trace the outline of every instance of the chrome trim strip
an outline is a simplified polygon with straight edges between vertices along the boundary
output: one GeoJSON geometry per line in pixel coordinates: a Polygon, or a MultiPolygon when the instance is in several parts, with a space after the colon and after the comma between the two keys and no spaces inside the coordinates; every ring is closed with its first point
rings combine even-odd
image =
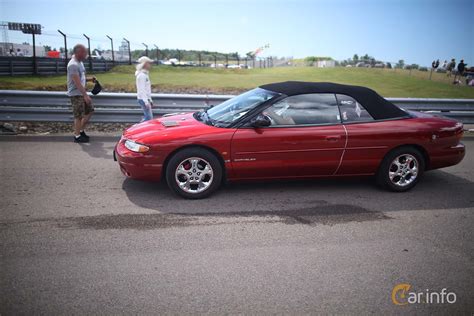
{"type": "Polygon", "coordinates": [[[308,149],[304,149],[284,150],[265,151],[253,152],[239,152],[234,155],[255,155],[260,154],[279,153],[298,152],[304,152],[323,151],[330,151],[343,149],[345,148],[341,148],[337,147],[338,148],[324,148],[308,149]]]}
{"type": "Polygon", "coordinates": [[[384,149],[389,147],[387,146],[369,146],[367,147],[353,147],[347,148],[345,149],[350,150],[367,149],[384,149]]]}

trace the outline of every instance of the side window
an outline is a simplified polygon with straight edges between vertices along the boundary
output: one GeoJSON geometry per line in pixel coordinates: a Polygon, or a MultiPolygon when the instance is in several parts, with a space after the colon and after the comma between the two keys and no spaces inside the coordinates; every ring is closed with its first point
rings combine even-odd
{"type": "Polygon", "coordinates": [[[328,124],[336,124],[341,123],[339,111],[337,105],[337,101],[334,94],[306,94],[302,95],[290,96],[274,104],[262,112],[271,119],[271,126],[286,126],[305,125],[328,124]]]}
{"type": "Polygon", "coordinates": [[[342,121],[345,122],[365,122],[374,120],[370,114],[366,111],[364,107],[353,98],[346,95],[338,94],[336,95],[341,115],[342,121]]]}

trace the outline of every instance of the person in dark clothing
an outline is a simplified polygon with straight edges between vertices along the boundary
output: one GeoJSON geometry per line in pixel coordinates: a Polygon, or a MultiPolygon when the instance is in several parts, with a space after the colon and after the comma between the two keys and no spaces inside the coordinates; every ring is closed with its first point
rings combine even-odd
{"type": "Polygon", "coordinates": [[[455,68],[455,71],[454,69],[455,75],[454,79],[453,84],[460,84],[461,82],[461,80],[460,80],[464,73],[466,65],[464,62],[464,60],[461,60],[458,65],[457,68],[457,72],[455,68]],[[459,77],[459,78],[456,77],[460,76],[459,77]]]}
{"type": "Polygon", "coordinates": [[[450,77],[451,77],[452,73],[455,69],[456,63],[454,57],[448,65],[447,70],[447,76],[450,77]]]}
{"type": "Polygon", "coordinates": [[[463,75],[467,64],[464,63],[464,60],[461,60],[457,67],[458,73],[461,77],[463,75]]]}

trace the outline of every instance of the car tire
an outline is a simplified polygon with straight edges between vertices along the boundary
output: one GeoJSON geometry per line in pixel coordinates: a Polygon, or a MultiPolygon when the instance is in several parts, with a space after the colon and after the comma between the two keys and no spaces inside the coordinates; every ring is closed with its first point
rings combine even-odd
{"type": "Polygon", "coordinates": [[[177,194],[188,199],[199,199],[206,198],[219,188],[222,182],[223,168],[218,158],[211,151],[201,148],[187,148],[176,153],[172,156],[167,164],[166,171],[166,179],[168,187],[177,194]]]}
{"type": "Polygon", "coordinates": [[[404,147],[396,148],[387,154],[380,165],[376,177],[377,183],[382,187],[389,190],[397,192],[404,192],[413,188],[419,181],[425,169],[425,161],[423,155],[415,147],[406,146],[404,147]]]}

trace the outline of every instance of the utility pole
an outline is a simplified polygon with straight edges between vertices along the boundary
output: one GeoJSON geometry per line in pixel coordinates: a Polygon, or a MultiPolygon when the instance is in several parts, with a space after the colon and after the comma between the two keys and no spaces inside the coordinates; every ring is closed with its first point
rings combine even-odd
{"type": "Polygon", "coordinates": [[[90,45],[90,39],[87,35],[83,34],[83,36],[87,39],[88,43],[88,53],[89,67],[90,71],[93,71],[92,59],[90,45]]]}
{"type": "Polygon", "coordinates": [[[144,45],[146,49],[145,50],[145,56],[149,57],[148,56],[148,45],[144,43],[141,44],[144,45]]]}
{"type": "Polygon", "coordinates": [[[113,43],[113,39],[108,35],[106,35],[109,40],[111,41],[111,45],[112,59],[113,64],[115,64],[114,51],[113,43]]]}
{"type": "Polygon", "coordinates": [[[33,53],[33,71],[35,75],[38,73],[38,69],[37,65],[36,54],[35,35],[35,33],[33,29],[32,31],[32,35],[33,53]]]}
{"type": "Polygon", "coordinates": [[[130,43],[127,39],[123,38],[124,41],[127,42],[128,47],[129,61],[129,65],[133,64],[132,63],[131,54],[130,46],[130,43]]]}
{"type": "Polygon", "coordinates": [[[156,60],[158,63],[159,57],[159,48],[155,43],[154,46],[156,49],[156,60]]]}
{"type": "Polygon", "coordinates": [[[63,36],[64,40],[64,44],[65,54],[66,63],[67,65],[68,54],[67,41],[66,34],[62,32],[62,31],[58,29],[58,32],[63,36]]]}

